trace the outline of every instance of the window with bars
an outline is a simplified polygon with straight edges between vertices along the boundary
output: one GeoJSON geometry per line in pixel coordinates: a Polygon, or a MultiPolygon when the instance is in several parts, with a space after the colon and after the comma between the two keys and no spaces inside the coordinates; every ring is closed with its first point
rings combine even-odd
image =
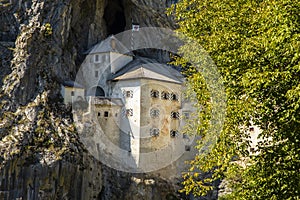
{"type": "Polygon", "coordinates": [[[152,118],[156,118],[159,117],[160,111],[158,109],[154,108],[153,107],[150,111],[150,115],[152,118]]]}
{"type": "Polygon", "coordinates": [[[178,95],[174,93],[171,93],[171,95],[170,100],[174,101],[178,101],[178,95]]]}
{"type": "Polygon", "coordinates": [[[133,109],[126,109],[126,115],[129,116],[133,116],[133,109]]]}
{"type": "Polygon", "coordinates": [[[150,131],[150,135],[154,137],[160,136],[159,135],[159,129],[157,128],[151,128],[150,131]]]}
{"type": "Polygon", "coordinates": [[[127,90],[129,91],[125,91],[125,97],[129,98],[133,98],[133,91],[131,90],[127,90]]]}
{"type": "Polygon", "coordinates": [[[165,100],[168,100],[170,95],[168,92],[163,91],[161,95],[161,98],[165,100]]]}
{"type": "Polygon", "coordinates": [[[170,137],[173,138],[177,137],[179,133],[177,130],[171,130],[170,133],[170,137]]]}
{"type": "Polygon", "coordinates": [[[180,115],[179,116],[179,112],[172,111],[171,114],[171,118],[174,119],[179,119],[180,115]]]}
{"type": "Polygon", "coordinates": [[[152,98],[159,98],[159,91],[157,90],[151,90],[150,95],[152,98]]]}

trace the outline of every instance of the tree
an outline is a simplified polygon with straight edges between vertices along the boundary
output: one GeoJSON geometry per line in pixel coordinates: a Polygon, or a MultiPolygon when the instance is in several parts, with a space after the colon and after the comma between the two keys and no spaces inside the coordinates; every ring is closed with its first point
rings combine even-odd
{"type": "MultiPolygon", "coordinates": [[[[198,154],[191,163],[191,170],[184,175],[184,192],[200,196],[205,194],[212,189],[211,183],[218,179],[226,179],[233,192],[224,197],[230,199],[300,199],[300,72],[300,3],[293,0],[183,0],[172,6],[168,12],[173,15],[179,26],[177,31],[199,42],[215,62],[221,75],[223,76],[227,99],[227,113],[225,122],[216,145],[208,154],[198,154]],[[249,143],[246,128],[251,120],[262,130],[260,137],[265,140],[258,145],[258,154],[250,156],[248,151],[249,143]],[[210,178],[198,178],[208,171],[212,174],[210,178]]],[[[197,72],[190,74],[189,79],[194,81],[191,87],[198,94],[204,93],[207,97],[207,88],[203,87],[203,78],[194,79],[197,72]]],[[[207,130],[210,112],[201,112],[201,121],[207,130]]],[[[187,46],[182,48],[187,55],[194,54],[194,50],[189,51],[187,46]]],[[[184,64],[183,60],[179,59],[176,64],[184,64]]],[[[203,125],[198,125],[197,132],[201,129],[203,125]]],[[[201,141],[197,147],[201,148],[201,141]]]]}

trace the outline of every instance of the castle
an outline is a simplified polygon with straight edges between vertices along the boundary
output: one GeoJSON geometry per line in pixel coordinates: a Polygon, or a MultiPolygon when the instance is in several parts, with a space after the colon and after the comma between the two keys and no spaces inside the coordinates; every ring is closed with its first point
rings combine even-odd
{"type": "Polygon", "coordinates": [[[182,128],[190,117],[193,110],[191,104],[183,98],[184,84],[184,77],[180,72],[169,65],[158,63],[154,60],[143,57],[136,57],[118,40],[114,36],[110,36],[89,50],[83,63],[76,79],[80,84],[76,83],[77,89],[85,88],[85,98],[89,103],[89,113],[93,113],[103,132],[113,144],[128,152],[133,158],[137,166],[142,162],[140,155],[155,152],[170,148],[169,155],[166,155],[159,159],[165,159],[164,157],[177,157],[184,152],[190,150],[188,137],[180,132],[182,128]]]}

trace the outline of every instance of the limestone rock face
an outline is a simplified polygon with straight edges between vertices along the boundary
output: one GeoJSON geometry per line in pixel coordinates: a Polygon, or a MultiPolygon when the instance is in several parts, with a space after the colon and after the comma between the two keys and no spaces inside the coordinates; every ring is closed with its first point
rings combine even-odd
{"type": "Polygon", "coordinates": [[[168,183],[161,180],[164,184],[164,189],[158,184],[152,184],[152,178],[145,179],[141,176],[142,184],[134,182],[131,174],[123,174],[119,177],[120,172],[108,168],[102,169],[102,165],[88,154],[81,142],[74,126],[71,109],[63,104],[60,92],[60,85],[65,80],[74,80],[78,69],[85,56],[85,51],[108,36],[131,28],[131,21],[140,23],[141,27],[152,26],[174,28],[174,23],[164,13],[165,8],[170,4],[165,0],[92,0],[0,0],[0,133],[0,199],[50,199],[117,199],[121,197],[114,192],[119,191],[125,199],[165,199],[166,194],[176,192],[168,183]]]}

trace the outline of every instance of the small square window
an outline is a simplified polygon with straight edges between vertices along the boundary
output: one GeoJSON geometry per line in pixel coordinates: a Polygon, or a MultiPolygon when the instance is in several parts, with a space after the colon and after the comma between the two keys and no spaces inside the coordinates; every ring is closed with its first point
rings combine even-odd
{"type": "Polygon", "coordinates": [[[159,91],[155,90],[151,90],[150,94],[152,98],[159,98],[159,91]]]}
{"type": "Polygon", "coordinates": [[[75,91],[71,91],[71,96],[75,96],[75,91]]]}
{"type": "Polygon", "coordinates": [[[104,112],[104,117],[108,117],[109,116],[109,112],[107,111],[104,112]]]}
{"type": "Polygon", "coordinates": [[[250,152],[253,153],[255,152],[255,148],[251,147],[253,148],[250,148],[250,152]]]}
{"type": "Polygon", "coordinates": [[[161,98],[165,100],[169,99],[170,94],[169,93],[164,91],[163,93],[162,91],[161,98]]]}
{"type": "Polygon", "coordinates": [[[99,74],[98,75],[98,71],[95,71],[95,77],[98,78],[99,74]]]}
{"type": "Polygon", "coordinates": [[[126,109],[126,115],[129,116],[133,116],[133,109],[126,109]]]}
{"type": "Polygon", "coordinates": [[[150,131],[150,135],[154,137],[160,136],[159,135],[159,129],[157,128],[151,128],[150,131]]]}
{"type": "Polygon", "coordinates": [[[173,112],[175,111],[171,112],[171,118],[174,119],[179,119],[179,112],[173,112]]]}
{"type": "Polygon", "coordinates": [[[249,130],[249,131],[254,132],[254,127],[250,127],[249,130]]]}
{"type": "Polygon", "coordinates": [[[98,111],[98,117],[102,116],[101,115],[100,111],[99,113],[98,111]]]}
{"type": "Polygon", "coordinates": [[[131,90],[127,91],[125,91],[125,96],[129,98],[133,98],[133,91],[131,90]]]}
{"type": "Polygon", "coordinates": [[[190,145],[185,145],[185,151],[190,151],[191,149],[190,145]]]}

